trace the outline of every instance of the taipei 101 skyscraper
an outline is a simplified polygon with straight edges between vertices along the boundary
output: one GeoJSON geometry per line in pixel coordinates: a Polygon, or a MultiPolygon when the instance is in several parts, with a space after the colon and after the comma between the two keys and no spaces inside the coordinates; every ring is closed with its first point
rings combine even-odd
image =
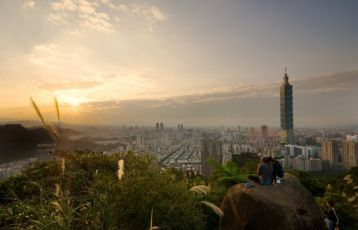
{"type": "Polygon", "coordinates": [[[293,98],[292,94],[293,94],[292,86],[288,81],[287,69],[285,67],[285,74],[283,78],[283,82],[280,87],[280,112],[281,120],[280,118],[281,124],[281,143],[284,144],[292,144],[294,143],[293,122],[293,98]]]}

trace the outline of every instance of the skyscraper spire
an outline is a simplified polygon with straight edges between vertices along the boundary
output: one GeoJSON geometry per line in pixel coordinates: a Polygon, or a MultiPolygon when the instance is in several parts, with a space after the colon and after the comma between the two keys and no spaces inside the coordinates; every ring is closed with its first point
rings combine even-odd
{"type": "Polygon", "coordinates": [[[285,71],[284,78],[283,78],[285,83],[288,83],[288,77],[287,72],[287,68],[285,65],[285,71]]]}

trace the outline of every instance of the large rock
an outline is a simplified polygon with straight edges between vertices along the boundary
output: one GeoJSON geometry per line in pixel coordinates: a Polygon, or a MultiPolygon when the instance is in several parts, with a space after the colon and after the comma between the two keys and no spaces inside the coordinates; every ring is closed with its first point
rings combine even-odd
{"type": "Polygon", "coordinates": [[[243,184],[239,184],[230,188],[222,203],[221,207],[224,212],[224,215],[221,221],[221,230],[254,230],[258,229],[293,230],[312,230],[325,229],[323,222],[323,217],[319,208],[316,204],[313,197],[309,191],[301,185],[297,178],[289,174],[285,174],[285,180],[280,184],[275,184],[266,186],[255,184],[254,188],[246,188],[243,184]]]}

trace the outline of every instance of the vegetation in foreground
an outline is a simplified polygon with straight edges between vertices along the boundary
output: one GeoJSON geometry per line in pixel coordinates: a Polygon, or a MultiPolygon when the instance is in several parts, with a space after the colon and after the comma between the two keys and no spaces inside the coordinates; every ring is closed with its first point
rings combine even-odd
{"type": "Polygon", "coordinates": [[[323,213],[327,210],[327,201],[333,201],[341,224],[345,229],[358,229],[358,168],[356,167],[348,171],[339,175],[332,174],[328,172],[325,176],[323,172],[317,176],[304,171],[291,171],[290,173],[294,174],[300,180],[301,184],[309,190],[315,198],[315,200],[321,209],[323,213]]]}
{"type": "MultiPolygon", "coordinates": [[[[158,228],[163,229],[218,229],[220,211],[215,207],[209,208],[210,202],[219,206],[228,189],[234,184],[247,181],[247,173],[254,173],[253,164],[245,164],[240,167],[231,162],[223,166],[214,163],[215,170],[211,178],[207,181],[192,172],[182,173],[173,169],[167,170],[161,169],[150,155],[139,155],[132,152],[107,156],[97,153],[77,152],[72,154],[58,153],[54,160],[35,164],[26,169],[21,175],[14,176],[0,183],[0,228],[7,229],[154,229],[158,228]],[[202,185],[209,183],[209,187],[202,185]]],[[[328,187],[310,173],[302,172],[291,172],[299,178],[301,182],[315,197],[316,201],[324,212],[327,200],[333,200],[342,223],[346,229],[357,229],[358,217],[358,168],[354,168],[347,173],[334,177],[327,177],[325,181],[330,181],[328,187]]]]}
{"type": "Polygon", "coordinates": [[[149,155],[138,155],[131,153],[106,156],[100,154],[79,152],[75,154],[58,154],[55,160],[36,164],[25,170],[22,175],[12,177],[0,183],[0,228],[31,229],[150,229],[150,222],[162,229],[205,229],[208,218],[217,223],[219,217],[203,203],[216,196],[208,196],[205,186],[190,190],[193,186],[205,183],[202,178],[191,173],[183,174],[173,170],[162,170],[149,155]],[[124,167],[118,171],[118,161],[123,159],[124,167]],[[153,209],[153,217],[151,222],[151,213],[153,209]],[[117,174],[122,174],[120,180],[117,174]]]}

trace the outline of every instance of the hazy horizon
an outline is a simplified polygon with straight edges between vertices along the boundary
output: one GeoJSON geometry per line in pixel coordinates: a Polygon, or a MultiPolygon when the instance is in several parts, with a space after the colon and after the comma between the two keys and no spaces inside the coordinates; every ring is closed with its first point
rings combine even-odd
{"type": "Polygon", "coordinates": [[[0,39],[0,120],[37,120],[36,115],[30,105],[29,97],[33,97],[47,120],[55,120],[53,97],[58,97],[63,123],[109,125],[113,124],[150,125],[160,122],[171,125],[182,123],[187,126],[257,126],[265,124],[271,127],[279,127],[279,89],[286,65],[293,89],[294,113],[294,127],[336,127],[358,124],[358,48],[356,44],[358,33],[356,29],[358,2],[352,1],[339,2],[330,0],[290,2],[282,1],[228,1],[209,0],[204,3],[183,1],[57,0],[52,1],[38,0],[0,1],[0,28],[2,32],[0,39]]]}

